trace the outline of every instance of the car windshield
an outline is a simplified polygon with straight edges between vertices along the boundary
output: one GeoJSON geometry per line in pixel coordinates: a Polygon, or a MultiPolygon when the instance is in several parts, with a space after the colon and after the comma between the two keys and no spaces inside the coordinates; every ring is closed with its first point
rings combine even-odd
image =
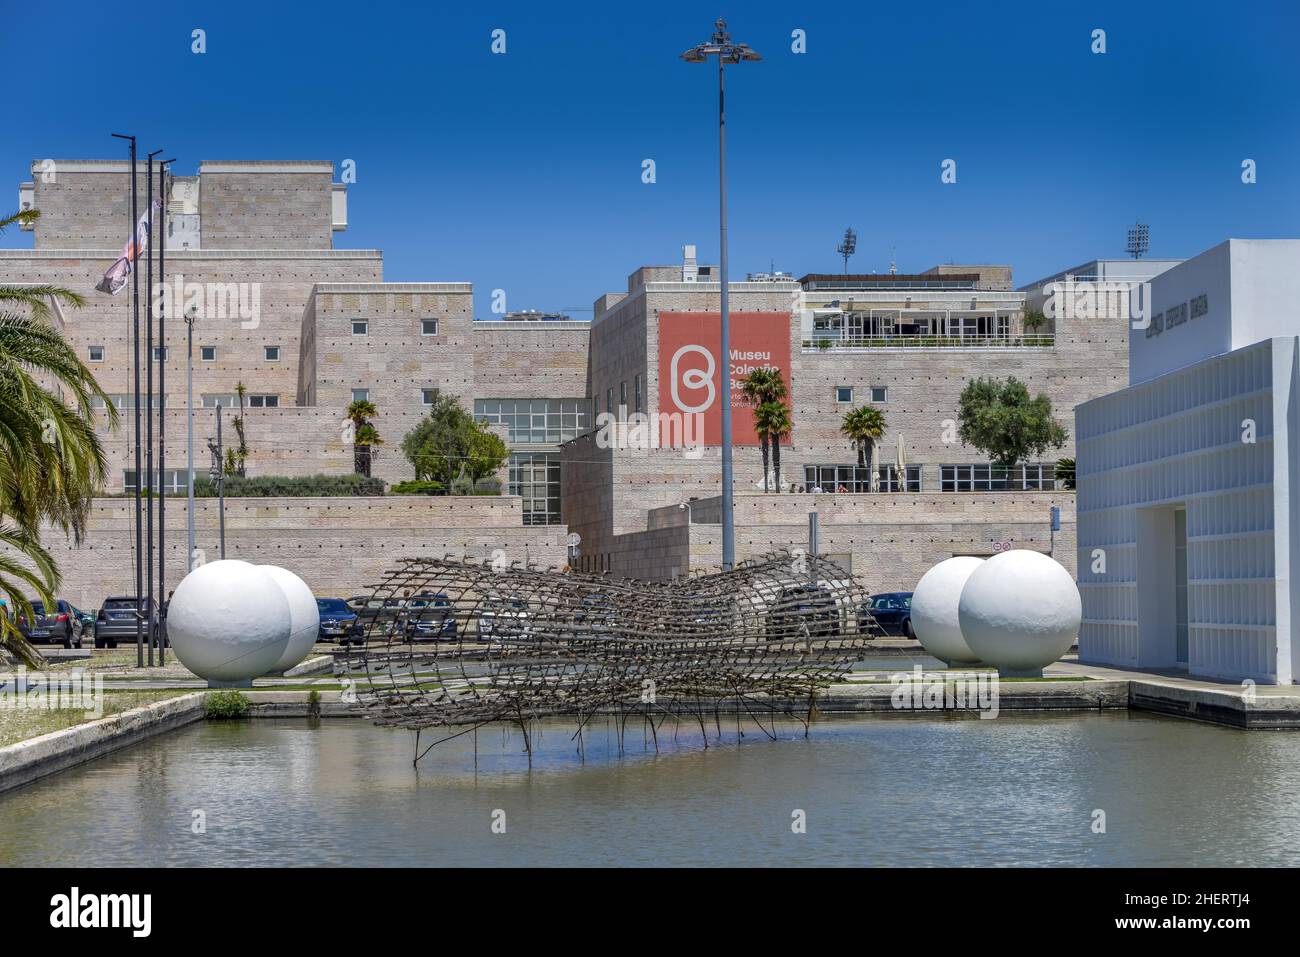
{"type": "Polygon", "coordinates": [[[350,609],[345,601],[340,599],[317,599],[318,608],[320,612],[339,614],[349,613],[350,609]]]}
{"type": "Polygon", "coordinates": [[[45,614],[43,603],[39,601],[33,601],[31,604],[35,614],[39,616],[45,614]]]}
{"type": "Polygon", "coordinates": [[[115,598],[113,599],[107,599],[104,604],[104,608],[110,610],[132,610],[137,607],[138,601],[128,598],[115,598]]]}

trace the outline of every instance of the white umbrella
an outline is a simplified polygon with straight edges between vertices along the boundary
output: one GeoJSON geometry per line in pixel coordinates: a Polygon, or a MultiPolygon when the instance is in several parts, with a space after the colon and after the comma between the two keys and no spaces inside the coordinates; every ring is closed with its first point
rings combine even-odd
{"type": "Polygon", "coordinates": [[[896,466],[899,491],[907,491],[906,476],[906,462],[903,437],[899,432],[897,439],[896,466]]]}
{"type": "Polygon", "coordinates": [[[870,474],[870,490],[873,492],[879,492],[879,469],[880,467],[879,442],[875,442],[872,447],[870,474]]]}

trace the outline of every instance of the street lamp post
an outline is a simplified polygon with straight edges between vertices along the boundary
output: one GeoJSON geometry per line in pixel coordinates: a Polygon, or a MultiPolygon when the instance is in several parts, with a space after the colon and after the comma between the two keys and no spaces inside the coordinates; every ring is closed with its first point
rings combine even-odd
{"type": "Polygon", "coordinates": [[[186,310],[184,317],[187,327],[187,393],[186,406],[187,428],[187,538],[186,575],[193,569],[195,547],[194,482],[194,429],[192,360],[193,330],[197,307],[191,306],[186,310]]]}
{"type": "Polygon", "coordinates": [[[726,30],[726,22],[720,18],[710,41],[697,45],[681,55],[683,60],[693,63],[706,63],[710,56],[718,56],[720,279],[720,338],[722,377],[721,399],[723,403],[721,419],[722,567],[724,571],[734,568],[734,518],[730,378],[728,256],[727,227],[724,75],[725,64],[760,60],[761,56],[746,44],[733,42],[726,30]]]}

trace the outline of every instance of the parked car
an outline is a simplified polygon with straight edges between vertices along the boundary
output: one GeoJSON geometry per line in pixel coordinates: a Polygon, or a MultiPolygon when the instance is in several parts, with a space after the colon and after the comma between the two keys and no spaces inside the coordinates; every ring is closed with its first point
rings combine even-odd
{"type": "Polygon", "coordinates": [[[531,629],[530,614],[527,604],[521,597],[512,595],[507,598],[489,597],[481,604],[476,625],[478,637],[484,640],[490,640],[498,638],[515,637],[529,633],[531,629]]]}
{"type": "Polygon", "coordinates": [[[72,612],[78,620],[81,626],[81,632],[83,637],[93,637],[96,619],[96,615],[92,612],[87,612],[72,605],[72,612]]]}
{"type": "Polygon", "coordinates": [[[359,616],[344,599],[330,598],[317,598],[319,618],[319,638],[324,641],[335,641],[341,645],[352,643],[365,644],[365,633],[359,616]]]}
{"type": "Polygon", "coordinates": [[[32,601],[31,605],[35,616],[33,621],[29,623],[25,614],[20,611],[16,618],[17,627],[27,640],[33,642],[41,641],[61,643],[65,648],[80,648],[82,644],[82,626],[72,607],[67,601],[60,599],[55,602],[55,608],[47,613],[42,601],[32,601]]]}
{"type": "Polygon", "coordinates": [[[766,627],[770,637],[804,637],[804,628],[808,638],[828,638],[836,636],[840,630],[840,618],[836,601],[828,588],[823,585],[808,583],[784,587],[768,611],[766,618],[766,627]]]}
{"type": "MultiPolygon", "coordinates": [[[[134,642],[137,634],[137,619],[146,615],[146,598],[118,596],[106,598],[98,613],[95,625],[94,648],[116,648],[119,641],[134,642]]],[[[158,619],[158,607],[155,601],[148,606],[146,622],[156,627],[158,619]]],[[[151,640],[147,628],[144,634],[145,641],[151,640]]]]}
{"type": "Polygon", "coordinates": [[[457,627],[455,607],[446,594],[422,592],[408,600],[405,607],[405,635],[408,641],[427,640],[454,640],[457,636],[457,627]]]}
{"type": "Polygon", "coordinates": [[[859,628],[881,635],[890,636],[915,637],[911,621],[911,592],[896,592],[875,595],[859,609],[859,628]],[[871,619],[874,619],[875,628],[871,628],[871,619]]]}

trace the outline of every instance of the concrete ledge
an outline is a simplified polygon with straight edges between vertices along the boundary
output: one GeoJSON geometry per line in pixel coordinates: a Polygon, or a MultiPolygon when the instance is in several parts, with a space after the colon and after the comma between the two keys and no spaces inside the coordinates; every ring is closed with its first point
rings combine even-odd
{"type": "Polygon", "coordinates": [[[1282,696],[1257,694],[1253,701],[1246,701],[1241,692],[1204,688],[1186,688],[1169,682],[1131,680],[1129,684],[1129,708],[1246,729],[1300,729],[1300,696],[1282,696]]]}
{"type": "Polygon", "coordinates": [[[0,793],[97,758],[165,732],[203,719],[202,695],[197,693],[169,699],[19,742],[0,749],[0,793]]]}
{"type": "Polygon", "coordinates": [[[283,677],[293,677],[308,676],[331,673],[333,669],[334,657],[330,655],[317,655],[306,659],[295,666],[283,672],[283,677]]]}
{"type": "MultiPolygon", "coordinates": [[[[249,718],[283,718],[306,717],[311,715],[309,704],[311,691],[302,691],[246,690],[242,692],[252,704],[249,718]]],[[[321,691],[319,695],[319,716],[332,718],[341,717],[361,717],[365,716],[357,706],[343,702],[339,691],[321,691]]]]}
{"type": "MultiPolygon", "coordinates": [[[[1123,709],[1130,706],[1129,682],[1121,680],[1001,682],[999,686],[998,711],[1089,711],[1123,709]]],[[[895,707],[893,696],[898,686],[891,683],[858,683],[834,685],[816,699],[818,710],[826,714],[877,713],[923,715],[932,714],[938,711],[975,712],[974,707],[956,707],[949,696],[942,708],[895,707]]]]}

